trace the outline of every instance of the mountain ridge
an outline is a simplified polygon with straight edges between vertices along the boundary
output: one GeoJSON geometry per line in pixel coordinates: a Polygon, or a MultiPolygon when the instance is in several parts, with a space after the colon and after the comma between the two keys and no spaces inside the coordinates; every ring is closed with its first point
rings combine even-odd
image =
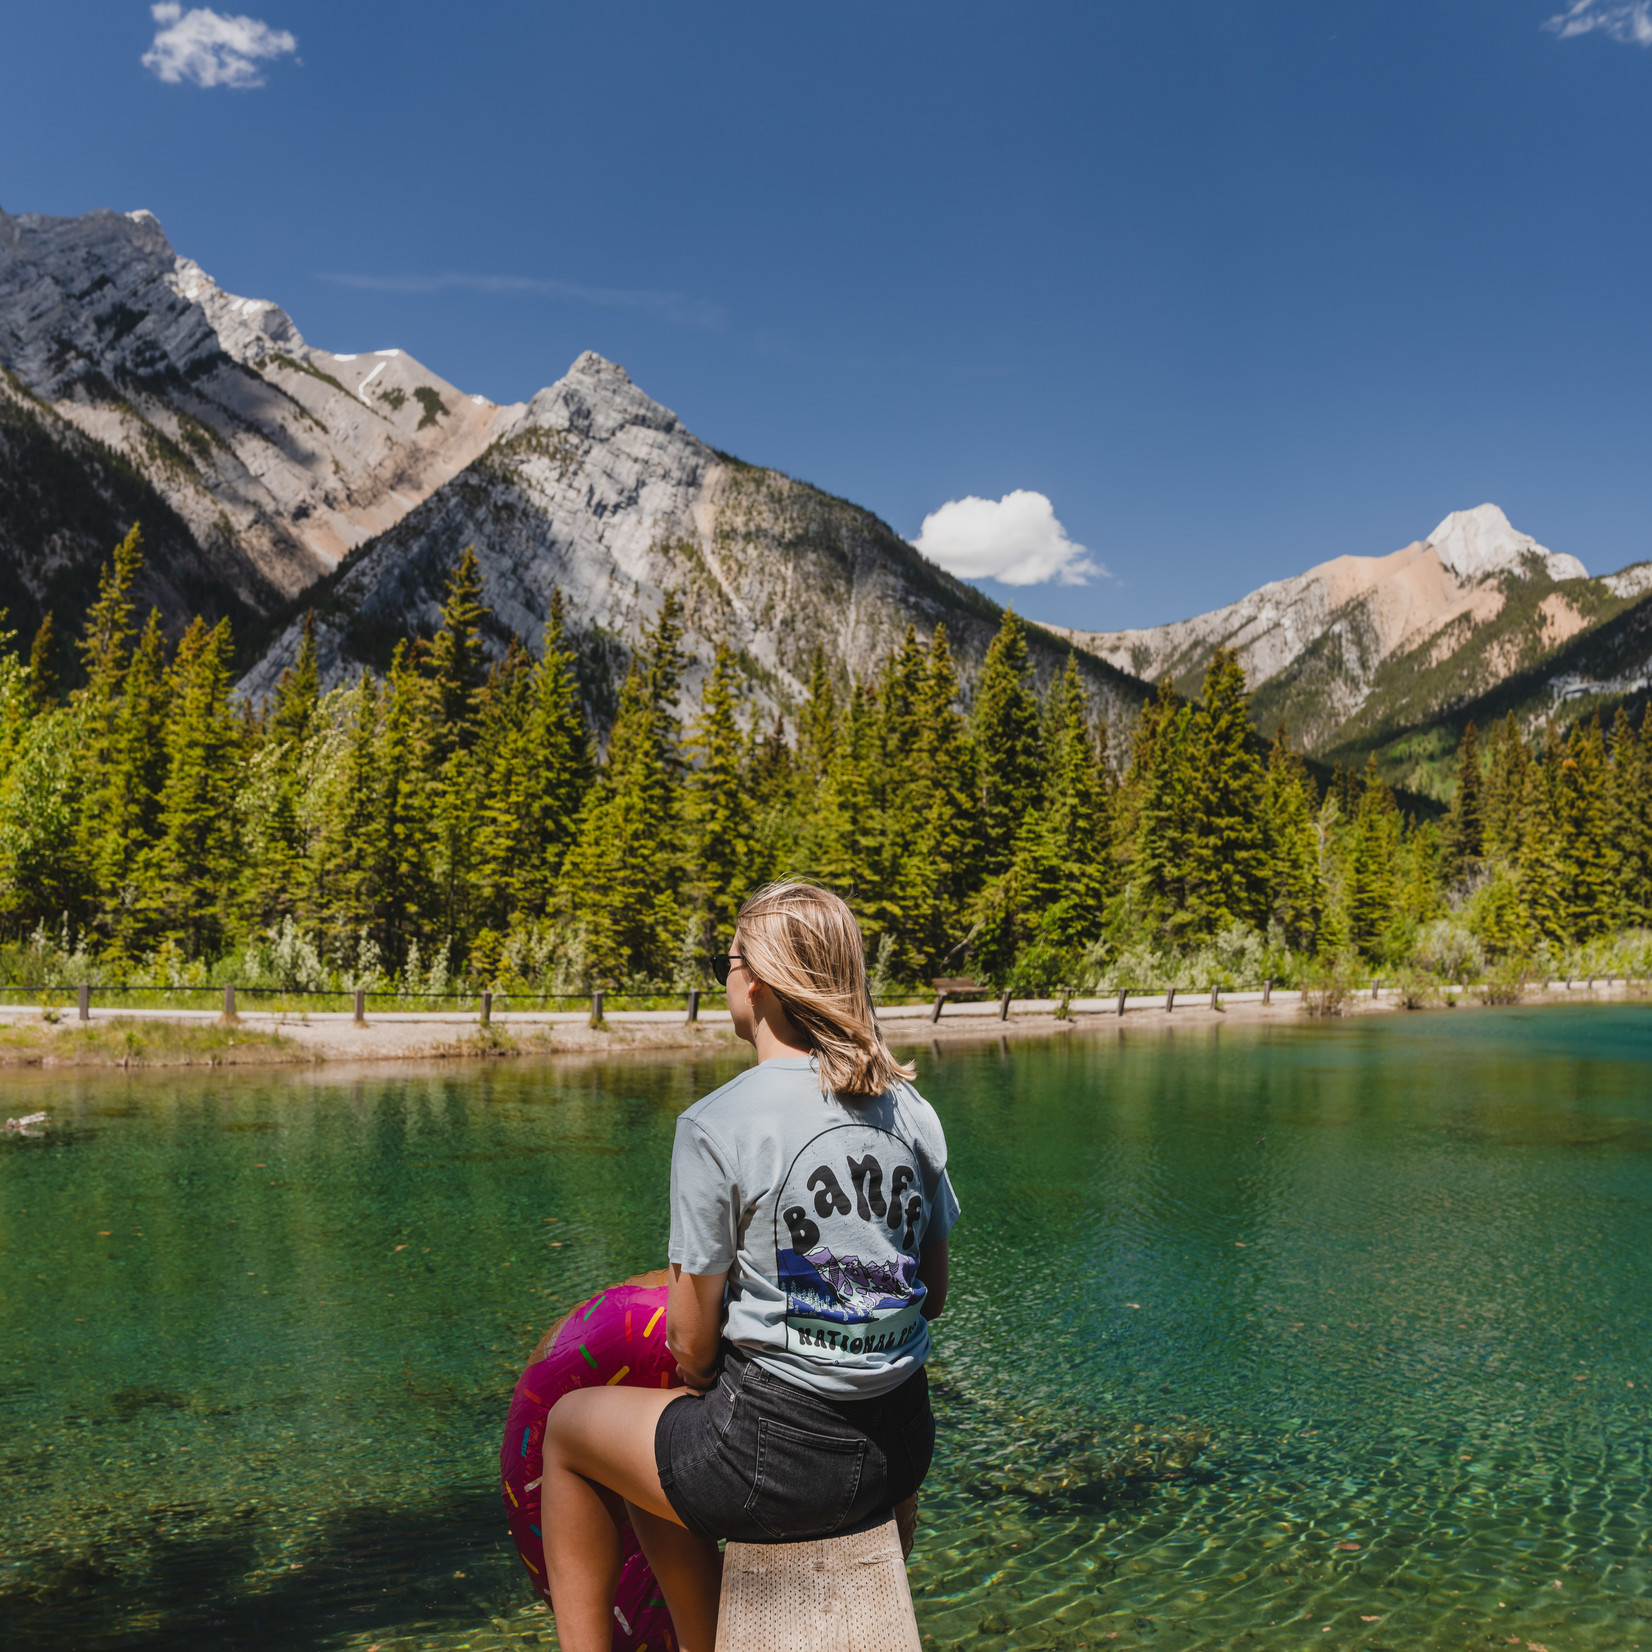
{"type": "MultiPolygon", "coordinates": [[[[654,620],[667,589],[681,597],[689,666],[683,694],[691,701],[719,643],[734,651],[754,702],[766,715],[782,714],[802,701],[817,647],[839,677],[866,676],[897,647],[908,624],[925,637],[944,622],[967,685],[1004,612],[989,597],[932,564],[872,513],[782,474],[717,453],[633,383],[623,368],[587,350],[560,380],[536,394],[480,458],[384,534],[356,551],[308,597],[288,605],[288,622],[243,679],[242,691],[255,699],[267,695],[296,656],[303,611],[315,607],[318,661],[327,681],[339,682],[364,665],[382,666],[384,643],[412,629],[434,629],[447,575],[464,547],[475,546],[499,646],[510,633],[535,646],[555,589],[562,593],[575,641],[589,658],[609,657],[612,676],[654,620]]],[[[1092,696],[1114,721],[1135,714],[1147,687],[1105,662],[1083,661],[1092,696]]],[[[1039,626],[1028,624],[1035,670],[1047,682],[1068,652],[1039,626]]]]}
{"type": "MultiPolygon", "coordinates": [[[[758,710],[772,715],[797,704],[817,645],[840,678],[871,676],[911,624],[926,639],[941,622],[952,632],[966,691],[1003,612],[987,595],[938,569],[868,511],[709,448],[613,365],[589,353],[527,403],[504,406],[461,392],[399,349],[340,354],[312,347],[280,304],[230,293],[173,247],[152,213],[99,211],[68,219],[0,212],[0,355],[15,408],[49,424],[83,495],[102,488],[99,453],[133,478],[122,509],[166,519],[166,531],[151,533],[147,586],[175,637],[194,610],[233,614],[251,662],[240,691],[263,699],[293,656],[296,619],[313,606],[326,682],[385,661],[394,639],[433,627],[442,587],[464,544],[477,544],[497,650],[514,634],[536,649],[553,586],[563,587],[571,636],[586,662],[591,713],[605,722],[615,681],[669,588],[684,598],[691,698],[718,645],[734,649],[758,710]]],[[[94,585],[96,568],[128,524],[111,505],[98,518],[107,541],[95,554],[84,532],[74,556],[47,578],[39,545],[67,528],[39,520],[40,500],[18,520],[12,582],[30,615],[94,585]]],[[[1086,655],[1083,668],[1098,707],[1122,727],[1146,695],[1145,685],[1086,655]]],[[[1029,645],[1038,677],[1052,679],[1067,649],[1033,625],[1029,645]]]]}
{"type": "Polygon", "coordinates": [[[72,219],[0,212],[0,365],[55,414],[133,465],[180,518],[209,558],[232,543],[268,590],[251,605],[265,612],[330,570],[351,549],[391,524],[485,449],[496,425],[517,411],[459,391],[400,350],[337,354],[312,348],[279,304],[227,293],[194,261],[175,252],[153,213],[96,211],[72,219]]]}
{"type": "Polygon", "coordinates": [[[1071,643],[1147,678],[1169,677],[1181,692],[1192,693],[1216,647],[1236,648],[1252,692],[1253,715],[1264,730],[1283,724],[1308,752],[1328,762],[1360,764],[1375,751],[1389,780],[1441,796],[1449,784],[1450,752],[1441,750],[1420,766],[1386,751],[1399,732],[1450,723],[1454,711],[1514,675],[1534,669],[1576,637],[1591,631],[1652,591],[1652,567],[1643,563],[1596,580],[1576,556],[1553,552],[1513,527],[1499,507],[1491,503],[1449,514],[1428,536],[1384,557],[1340,556],[1186,621],[1113,633],[1058,630],[1071,643]]]}

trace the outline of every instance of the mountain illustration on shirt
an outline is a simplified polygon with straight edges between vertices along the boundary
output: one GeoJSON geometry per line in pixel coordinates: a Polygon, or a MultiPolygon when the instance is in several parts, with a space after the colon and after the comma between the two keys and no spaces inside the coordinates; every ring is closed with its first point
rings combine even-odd
{"type": "Polygon", "coordinates": [[[848,1324],[866,1324],[882,1313],[897,1311],[924,1297],[925,1287],[915,1279],[916,1258],[902,1254],[891,1263],[866,1263],[856,1256],[838,1257],[825,1247],[803,1256],[791,1249],[779,1252],[779,1283],[786,1292],[789,1311],[848,1324]]]}

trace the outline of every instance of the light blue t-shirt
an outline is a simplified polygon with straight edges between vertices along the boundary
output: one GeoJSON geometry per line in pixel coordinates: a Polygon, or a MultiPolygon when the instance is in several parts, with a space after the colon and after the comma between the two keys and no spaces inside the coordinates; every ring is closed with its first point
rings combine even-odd
{"type": "Polygon", "coordinates": [[[846,1102],[821,1094],[814,1062],[808,1057],[780,1057],[757,1065],[687,1109],[678,1120],[672,1163],[669,1260],[695,1275],[728,1271],[726,1336],[730,1342],[782,1378],[830,1398],[868,1398],[894,1389],[925,1362],[929,1347],[928,1325],[921,1312],[926,1289],[916,1276],[919,1247],[946,1238],[960,1210],[946,1173],[946,1142],[936,1111],[909,1085],[900,1083],[880,1097],[846,1102]]]}

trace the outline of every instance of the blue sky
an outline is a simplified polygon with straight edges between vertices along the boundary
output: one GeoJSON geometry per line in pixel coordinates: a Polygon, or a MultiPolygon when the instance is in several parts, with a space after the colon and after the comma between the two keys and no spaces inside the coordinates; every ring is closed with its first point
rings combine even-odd
{"type": "Polygon", "coordinates": [[[1335,554],[1382,554],[1424,534],[1449,510],[1494,499],[1525,532],[1603,572],[1652,555],[1652,195],[1652,0],[1582,0],[1565,28],[1545,25],[1565,0],[1084,5],[594,6],[230,0],[231,25],[126,0],[18,2],[0,12],[0,206],[11,212],[150,207],[174,242],[231,290],[281,302],[313,344],[342,351],[402,346],[462,388],[513,401],[556,378],[584,347],[614,358],[708,442],[856,499],[910,538],[948,501],[1023,496],[974,527],[1009,524],[1041,546],[1043,583],[983,586],[1035,617],[1104,629],[1181,618],[1335,554]]]}

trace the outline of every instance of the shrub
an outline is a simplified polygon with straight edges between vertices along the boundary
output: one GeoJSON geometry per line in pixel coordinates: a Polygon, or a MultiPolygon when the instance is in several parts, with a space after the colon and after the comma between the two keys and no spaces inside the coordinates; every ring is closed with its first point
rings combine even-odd
{"type": "Polygon", "coordinates": [[[1397,972],[1391,982],[1402,1006],[1408,1010],[1419,1010],[1435,1006],[1442,1001],[1441,983],[1431,974],[1415,967],[1406,967],[1397,972]]]}
{"type": "Polygon", "coordinates": [[[1506,1005],[1520,1002],[1526,985],[1528,966],[1525,961],[1511,956],[1501,960],[1487,970],[1484,980],[1477,989],[1477,995],[1482,1003],[1488,1005],[1506,1005]]]}
{"type": "Polygon", "coordinates": [[[330,984],[317,947],[288,914],[279,927],[270,929],[248,943],[241,962],[240,981],[245,986],[271,986],[294,990],[323,990],[330,984]]]}
{"type": "Polygon", "coordinates": [[[868,986],[874,1004],[880,1003],[888,997],[891,987],[891,974],[894,964],[896,945],[893,935],[886,931],[879,938],[874,958],[869,970],[868,986]]]}
{"type": "Polygon", "coordinates": [[[1479,942],[1467,925],[1458,918],[1449,917],[1439,919],[1425,926],[1417,938],[1415,961],[1422,969],[1431,973],[1445,983],[1471,983],[1479,977],[1484,968],[1484,956],[1479,942]]]}
{"type": "Polygon", "coordinates": [[[1354,995],[1353,972],[1348,962],[1341,959],[1322,959],[1304,976],[1302,1008],[1307,1015],[1318,1018],[1340,1016],[1350,1012],[1354,995]]]}

